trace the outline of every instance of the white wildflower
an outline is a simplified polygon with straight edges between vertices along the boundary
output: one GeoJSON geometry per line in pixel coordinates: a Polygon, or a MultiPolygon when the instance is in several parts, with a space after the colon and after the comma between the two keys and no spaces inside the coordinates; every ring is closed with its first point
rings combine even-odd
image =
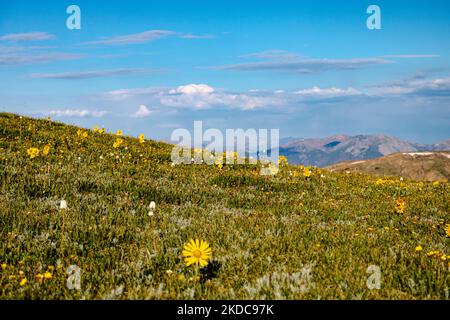
{"type": "Polygon", "coordinates": [[[67,204],[66,200],[62,200],[61,199],[59,208],[62,210],[67,209],[67,204]]]}
{"type": "Polygon", "coordinates": [[[80,290],[81,286],[81,269],[76,265],[72,265],[67,268],[67,269],[66,273],[69,275],[66,282],[66,285],[69,290],[74,290],[72,289],[80,290]]]}
{"type": "Polygon", "coordinates": [[[155,209],[156,211],[156,203],[153,201],[151,201],[149,205],[149,211],[148,215],[151,216],[155,215],[154,214],[155,209]]]}

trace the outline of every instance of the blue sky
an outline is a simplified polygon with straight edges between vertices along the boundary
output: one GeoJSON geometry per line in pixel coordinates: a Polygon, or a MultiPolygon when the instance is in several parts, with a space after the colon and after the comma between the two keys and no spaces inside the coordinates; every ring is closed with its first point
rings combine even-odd
{"type": "Polygon", "coordinates": [[[339,134],[385,134],[423,143],[437,142],[450,137],[450,1],[162,1],[16,1],[0,3],[0,110],[42,117],[50,116],[54,119],[87,127],[102,125],[111,130],[123,129],[127,134],[136,135],[142,132],[155,139],[167,139],[175,128],[191,128],[194,120],[203,120],[204,127],[225,128],[279,128],[281,137],[321,137],[339,134]],[[376,3],[381,9],[382,30],[370,30],[366,27],[367,7],[376,3]],[[72,3],[81,8],[81,30],[70,30],[66,28],[67,8],[72,3]]]}

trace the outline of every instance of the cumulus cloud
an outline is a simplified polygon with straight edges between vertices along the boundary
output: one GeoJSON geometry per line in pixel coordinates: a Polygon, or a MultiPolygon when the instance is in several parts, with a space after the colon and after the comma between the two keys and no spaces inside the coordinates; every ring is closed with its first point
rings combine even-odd
{"type": "Polygon", "coordinates": [[[116,90],[105,93],[105,97],[110,100],[124,100],[136,98],[134,101],[144,99],[150,103],[163,107],[205,109],[214,108],[218,107],[223,108],[247,110],[286,106],[290,104],[322,101],[339,97],[343,98],[363,95],[363,93],[353,88],[338,88],[334,87],[328,88],[313,87],[291,92],[287,92],[283,90],[270,91],[254,89],[243,92],[236,92],[210,86],[206,84],[188,84],[172,88],[146,88],[124,89],[116,90]]]}
{"type": "Polygon", "coordinates": [[[146,69],[135,69],[125,68],[123,69],[104,70],[96,71],[73,72],[59,73],[37,73],[31,74],[30,78],[43,79],[54,79],[71,80],[75,80],[95,78],[106,77],[121,76],[141,74],[151,73],[154,70],[146,69]]]}
{"type": "Polygon", "coordinates": [[[211,86],[207,84],[188,84],[172,88],[158,88],[154,87],[123,89],[106,92],[104,98],[117,101],[126,100],[129,104],[144,101],[153,105],[157,108],[163,107],[178,108],[204,109],[219,108],[247,110],[279,108],[332,102],[339,100],[352,99],[402,97],[407,97],[413,95],[423,97],[437,97],[450,96],[450,78],[446,78],[429,80],[420,78],[411,79],[389,84],[369,87],[364,90],[351,87],[324,87],[314,86],[293,91],[277,90],[272,91],[268,90],[253,89],[245,91],[232,91],[211,86]]]}
{"type": "Polygon", "coordinates": [[[92,117],[99,118],[103,117],[109,113],[106,111],[92,111],[85,109],[82,110],[78,109],[63,109],[59,110],[51,110],[47,112],[44,113],[49,116],[60,117],[82,117],[80,118],[88,117],[92,117]]]}
{"type": "Polygon", "coordinates": [[[176,89],[173,89],[169,91],[170,94],[174,94],[178,93],[185,94],[207,94],[212,93],[215,91],[212,87],[205,84],[190,84],[188,85],[180,86],[176,89]]]}
{"type": "Polygon", "coordinates": [[[138,109],[132,116],[134,118],[142,118],[150,116],[151,112],[145,105],[140,105],[138,109]]]}
{"type": "Polygon", "coordinates": [[[29,32],[27,33],[17,33],[9,34],[2,36],[0,36],[0,41],[16,41],[14,42],[23,41],[39,41],[50,40],[55,38],[55,36],[49,33],[45,32],[29,32]]]}
{"type": "Polygon", "coordinates": [[[179,107],[191,107],[197,109],[204,109],[214,107],[222,107],[237,108],[246,110],[279,105],[281,104],[281,98],[269,95],[265,95],[254,92],[243,93],[237,92],[230,92],[222,90],[218,90],[206,84],[187,84],[189,85],[180,86],[167,92],[164,92],[159,95],[159,102],[162,106],[179,107]]]}
{"type": "Polygon", "coordinates": [[[186,84],[188,85],[179,86],[175,88],[154,88],[156,87],[140,88],[122,89],[110,91],[103,94],[105,99],[115,101],[121,101],[126,100],[133,101],[145,99],[147,101],[158,106],[167,107],[183,108],[204,109],[218,107],[249,109],[261,108],[270,106],[281,105],[282,96],[278,96],[265,92],[233,92],[215,88],[206,84],[186,84]]]}

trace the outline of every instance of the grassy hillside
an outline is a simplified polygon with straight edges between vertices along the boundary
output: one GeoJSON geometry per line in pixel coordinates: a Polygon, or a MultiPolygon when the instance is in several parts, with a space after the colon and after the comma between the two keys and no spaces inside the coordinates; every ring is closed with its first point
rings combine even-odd
{"type": "Polygon", "coordinates": [[[361,174],[339,174],[313,168],[283,166],[277,176],[259,176],[259,165],[226,165],[222,167],[203,165],[170,165],[171,145],[123,137],[121,145],[116,135],[84,130],[47,120],[36,120],[9,114],[0,115],[0,298],[67,299],[145,299],[232,299],[276,298],[281,299],[444,299],[450,296],[450,238],[446,237],[445,225],[450,222],[449,183],[428,183],[375,178],[361,174]],[[213,261],[200,270],[185,264],[182,255],[183,246],[192,237],[208,241],[213,251],[213,261]],[[370,290],[366,283],[378,266],[381,272],[381,289],[370,290]],[[157,202],[153,217],[148,215],[150,201],[157,202]],[[76,271],[80,267],[80,289],[77,289],[76,271]],[[62,198],[67,202],[67,209],[58,209],[62,198]]]}
{"type": "Polygon", "coordinates": [[[398,153],[375,159],[356,161],[347,161],[329,166],[328,169],[331,171],[341,172],[348,171],[368,173],[379,176],[395,176],[418,180],[435,181],[442,181],[450,179],[450,152],[440,151],[438,152],[420,152],[398,153]]]}

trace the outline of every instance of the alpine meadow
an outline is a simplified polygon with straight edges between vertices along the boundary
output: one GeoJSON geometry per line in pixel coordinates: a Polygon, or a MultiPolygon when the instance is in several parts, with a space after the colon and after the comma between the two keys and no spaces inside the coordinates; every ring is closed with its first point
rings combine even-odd
{"type": "Polygon", "coordinates": [[[276,175],[260,176],[262,163],[241,165],[171,164],[171,144],[128,136],[126,132],[108,132],[108,128],[87,129],[63,124],[48,118],[36,119],[9,113],[0,113],[0,120],[0,278],[0,299],[448,299],[450,287],[450,239],[449,202],[450,187],[447,181],[422,182],[394,177],[379,177],[349,171],[338,173],[319,168],[288,164],[285,158],[280,157],[280,170],[276,175]],[[379,271],[379,289],[370,287],[375,273],[379,271]]]}

